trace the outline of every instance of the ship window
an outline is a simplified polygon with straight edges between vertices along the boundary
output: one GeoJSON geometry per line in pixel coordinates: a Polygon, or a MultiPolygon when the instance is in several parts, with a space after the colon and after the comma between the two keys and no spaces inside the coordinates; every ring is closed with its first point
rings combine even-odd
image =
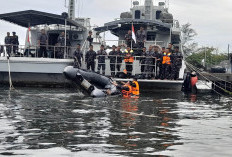
{"type": "Polygon", "coordinates": [[[155,41],[156,39],[156,32],[147,32],[147,41],[155,41]]]}
{"type": "Polygon", "coordinates": [[[140,19],[141,15],[141,11],[140,10],[136,10],[135,13],[135,19],[140,19]]]}
{"type": "Polygon", "coordinates": [[[156,19],[160,19],[161,11],[156,11],[156,19]]]}

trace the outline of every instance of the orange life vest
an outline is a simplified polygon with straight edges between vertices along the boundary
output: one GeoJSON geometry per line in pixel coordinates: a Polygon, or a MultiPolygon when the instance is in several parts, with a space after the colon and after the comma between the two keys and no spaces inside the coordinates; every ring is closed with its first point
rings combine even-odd
{"type": "Polygon", "coordinates": [[[194,87],[198,81],[198,77],[196,75],[195,77],[191,77],[191,86],[194,87]]]}
{"type": "Polygon", "coordinates": [[[136,87],[132,87],[132,94],[138,96],[140,94],[139,89],[139,83],[137,81],[133,81],[134,84],[136,84],[136,87]]]}
{"type": "Polygon", "coordinates": [[[123,97],[127,98],[130,97],[131,97],[132,93],[132,87],[130,85],[126,85],[124,86],[129,88],[129,91],[125,90],[122,90],[123,97]]]}
{"type": "Polygon", "coordinates": [[[133,53],[133,50],[129,51],[131,52],[129,54],[127,50],[124,52],[127,53],[124,60],[126,64],[127,63],[133,63],[134,62],[134,58],[131,54],[133,53]]]}
{"type": "Polygon", "coordinates": [[[164,54],[162,64],[166,64],[170,65],[171,63],[171,57],[170,59],[171,53],[166,54],[165,52],[164,54]]]}

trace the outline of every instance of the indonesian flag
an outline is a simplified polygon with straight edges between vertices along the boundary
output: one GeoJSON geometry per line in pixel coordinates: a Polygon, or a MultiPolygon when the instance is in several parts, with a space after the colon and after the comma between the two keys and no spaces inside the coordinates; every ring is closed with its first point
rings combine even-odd
{"type": "Polygon", "coordinates": [[[133,23],[132,24],[132,38],[135,42],[136,44],[136,38],[135,31],[133,23]]]}
{"type": "Polygon", "coordinates": [[[31,43],[31,28],[29,26],[28,30],[27,41],[30,46],[31,43]]]}

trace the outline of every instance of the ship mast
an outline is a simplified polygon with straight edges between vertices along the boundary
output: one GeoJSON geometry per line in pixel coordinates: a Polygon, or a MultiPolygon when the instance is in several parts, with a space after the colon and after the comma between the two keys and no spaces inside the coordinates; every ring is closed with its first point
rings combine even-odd
{"type": "Polygon", "coordinates": [[[68,13],[70,19],[74,20],[75,18],[75,0],[69,0],[68,13]]]}

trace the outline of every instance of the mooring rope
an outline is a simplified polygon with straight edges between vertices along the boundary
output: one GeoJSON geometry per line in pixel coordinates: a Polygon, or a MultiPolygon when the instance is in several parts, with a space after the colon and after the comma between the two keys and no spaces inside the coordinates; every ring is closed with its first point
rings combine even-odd
{"type": "Polygon", "coordinates": [[[12,82],[11,73],[10,61],[10,57],[8,55],[7,58],[8,62],[8,66],[9,80],[9,86],[10,90],[14,90],[15,89],[12,82]]]}

